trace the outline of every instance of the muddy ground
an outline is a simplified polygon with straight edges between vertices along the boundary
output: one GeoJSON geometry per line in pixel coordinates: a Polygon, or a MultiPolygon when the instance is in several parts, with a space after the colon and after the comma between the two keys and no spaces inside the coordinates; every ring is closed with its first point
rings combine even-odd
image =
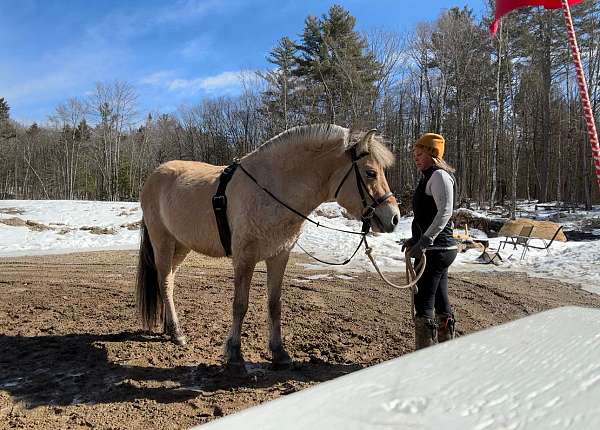
{"type": "MultiPolygon", "coordinates": [[[[232,291],[232,272],[229,261],[190,256],[177,276],[176,303],[189,343],[183,348],[138,330],[132,293],[136,259],[136,252],[100,252],[70,255],[0,259],[0,428],[42,428],[46,429],[93,428],[113,429],[187,428],[413,351],[413,339],[409,292],[390,289],[372,274],[351,274],[352,279],[337,278],[336,272],[313,272],[303,269],[297,257],[290,262],[284,287],[283,302],[284,340],[295,362],[289,370],[270,370],[267,350],[265,268],[259,265],[253,283],[250,305],[241,345],[250,370],[247,377],[233,377],[221,368],[222,345],[229,328],[232,291]],[[328,279],[311,277],[329,273],[328,279]]],[[[459,335],[472,332],[561,305],[600,306],[600,297],[560,282],[530,278],[523,274],[457,273],[451,276],[451,298],[457,311],[459,335]]]]}

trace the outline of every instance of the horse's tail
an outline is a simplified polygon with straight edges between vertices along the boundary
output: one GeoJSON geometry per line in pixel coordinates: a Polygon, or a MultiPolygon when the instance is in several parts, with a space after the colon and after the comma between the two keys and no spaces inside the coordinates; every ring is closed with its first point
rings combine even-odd
{"type": "Polygon", "coordinates": [[[151,330],[158,325],[162,325],[164,313],[164,304],[159,290],[158,277],[152,244],[144,221],[142,218],[141,233],[141,238],[139,256],[136,291],[136,303],[138,312],[141,318],[142,324],[144,329],[151,330]]]}

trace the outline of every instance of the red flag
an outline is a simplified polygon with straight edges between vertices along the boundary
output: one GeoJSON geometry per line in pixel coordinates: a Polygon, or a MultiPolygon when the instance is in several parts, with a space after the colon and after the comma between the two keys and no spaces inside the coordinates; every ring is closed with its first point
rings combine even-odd
{"type": "MultiPolygon", "coordinates": [[[[504,15],[513,10],[518,8],[530,6],[543,6],[548,9],[554,9],[561,8],[562,4],[561,0],[496,0],[496,10],[494,19],[490,26],[490,31],[494,36],[496,33],[499,19],[504,15]]],[[[583,0],[568,0],[569,5],[580,3],[583,0]]]]}

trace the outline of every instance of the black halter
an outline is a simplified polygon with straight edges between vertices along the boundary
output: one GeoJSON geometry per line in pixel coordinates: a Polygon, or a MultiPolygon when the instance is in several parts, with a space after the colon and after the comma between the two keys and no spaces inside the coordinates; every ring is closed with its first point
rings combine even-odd
{"type": "Polygon", "coordinates": [[[363,222],[362,231],[367,234],[371,226],[371,220],[374,216],[381,225],[381,222],[375,213],[375,208],[377,207],[393,196],[393,192],[388,192],[379,198],[377,199],[370,194],[366,185],[360,173],[358,165],[358,161],[370,153],[366,152],[356,155],[356,148],[352,147],[350,151],[352,163],[349,169],[338,186],[334,195],[336,199],[343,185],[350,174],[354,169],[356,180],[357,188],[360,196],[363,209],[361,216],[361,221],[363,222]],[[368,205],[367,197],[373,202],[368,205]]]}

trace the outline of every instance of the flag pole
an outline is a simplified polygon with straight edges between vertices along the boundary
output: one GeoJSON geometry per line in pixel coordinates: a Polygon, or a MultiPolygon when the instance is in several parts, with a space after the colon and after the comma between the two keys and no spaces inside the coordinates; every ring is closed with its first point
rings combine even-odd
{"type": "Polygon", "coordinates": [[[574,28],[569,5],[568,0],[561,0],[564,18],[568,33],[568,37],[573,59],[575,65],[578,85],[585,118],[587,126],[588,135],[592,150],[592,154],[594,162],[597,185],[600,190],[600,145],[598,139],[593,112],[592,110],[585,77],[582,65],[574,28]]]}

